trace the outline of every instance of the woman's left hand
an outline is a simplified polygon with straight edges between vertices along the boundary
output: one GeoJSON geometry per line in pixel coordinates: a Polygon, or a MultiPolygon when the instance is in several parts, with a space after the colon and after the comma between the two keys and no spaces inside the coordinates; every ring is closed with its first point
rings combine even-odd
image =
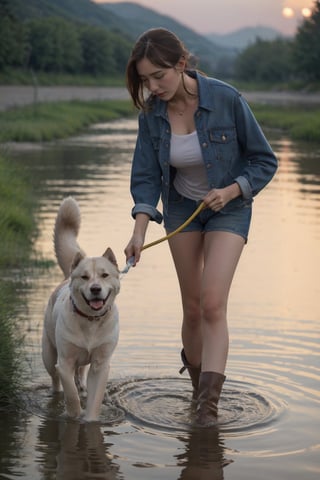
{"type": "Polygon", "coordinates": [[[207,207],[211,209],[216,212],[220,211],[228,202],[242,194],[238,183],[235,183],[231,185],[223,188],[217,189],[213,189],[204,197],[203,201],[207,207]]]}

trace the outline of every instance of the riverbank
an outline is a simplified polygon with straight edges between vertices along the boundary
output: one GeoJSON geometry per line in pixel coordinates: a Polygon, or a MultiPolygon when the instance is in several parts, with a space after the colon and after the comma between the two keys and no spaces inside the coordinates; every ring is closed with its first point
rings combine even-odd
{"type": "MultiPolygon", "coordinates": [[[[79,132],[93,123],[108,121],[123,116],[133,115],[137,113],[132,106],[125,89],[121,88],[87,87],[41,87],[35,96],[32,87],[0,87],[0,111],[0,143],[15,142],[42,142],[70,136],[79,132]]],[[[320,143],[320,95],[288,92],[249,92],[244,94],[262,127],[281,131],[293,139],[320,143]]]]}
{"type": "Polygon", "coordinates": [[[4,144],[10,142],[38,142],[51,141],[56,139],[65,138],[77,133],[95,123],[111,121],[120,117],[127,117],[135,113],[131,104],[128,100],[86,101],[72,100],[74,101],[39,103],[8,110],[4,112],[0,112],[0,143],[4,144]]]}
{"type": "Polygon", "coordinates": [[[23,269],[29,264],[33,246],[33,242],[37,229],[34,219],[34,213],[37,206],[32,194],[28,180],[22,175],[20,170],[13,167],[8,158],[0,155],[0,269],[2,273],[0,277],[0,367],[0,408],[4,405],[13,404],[16,412],[18,400],[17,396],[22,386],[22,373],[24,368],[23,357],[23,338],[16,320],[16,313],[24,300],[20,294],[21,288],[25,277],[23,269]]]}
{"type": "Polygon", "coordinates": [[[18,268],[27,263],[32,249],[32,245],[36,230],[33,214],[36,208],[36,202],[30,190],[30,183],[28,179],[10,163],[10,159],[5,155],[0,155],[0,236],[1,240],[0,247],[0,269],[5,268],[18,268]]]}

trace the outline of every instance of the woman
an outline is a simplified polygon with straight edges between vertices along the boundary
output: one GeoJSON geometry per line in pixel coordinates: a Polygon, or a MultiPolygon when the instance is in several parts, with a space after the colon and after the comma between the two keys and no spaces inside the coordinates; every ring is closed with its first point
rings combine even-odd
{"type": "Polygon", "coordinates": [[[186,221],[202,200],[206,207],[182,232],[170,238],[169,244],[179,281],[183,310],[182,338],[183,348],[181,355],[184,366],[181,370],[188,369],[193,387],[193,398],[197,403],[195,424],[199,426],[209,426],[217,424],[217,406],[223,384],[228,351],[227,301],[232,279],[240,256],[247,239],[251,216],[252,198],[272,179],[277,167],[277,160],[247,104],[238,92],[231,86],[209,77],[190,67],[190,54],[176,35],[164,28],[155,28],[144,33],[136,42],[127,65],[126,80],[134,105],[140,110],[139,127],[131,174],[131,191],[135,204],[131,214],[135,220],[133,234],[125,250],[127,259],[134,256],[136,264],[139,260],[149,220],[163,223],[168,234],[186,221]],[[161,195],[163,214],[156,208],[161,195]]]}

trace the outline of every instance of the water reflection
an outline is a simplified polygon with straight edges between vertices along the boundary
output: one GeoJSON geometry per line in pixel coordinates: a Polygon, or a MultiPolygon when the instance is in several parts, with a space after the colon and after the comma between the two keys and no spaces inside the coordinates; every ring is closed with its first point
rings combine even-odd
{"type": "Polygon", "coordinates": [[[17,478],[20,476],[23,465],[21,454],[27,437],[28,427],[27,421],[23,415],[18,414],[12,409],[9,411],[0,410],[0,429],[1,433],[0,442],[0,478],[17,478]]]}
{"type": "MultiPolygon", "coordinates": [[[[271,142],[280,160],[280,168],[273,182],[255,199],[252,230],[237,272],[230,298],[229,319],[231,341],[226,383],[222,394],[219,432],[198,432],[191,429],[190,386],[186,378],[178,375],[180,364],[180,328],[182,313],[174,268],[165,242],[145,252],[140,265],[123,277],[118,303],[120,314],[120,341],[112,360],[108,391],[113,410],[91,429],[87,426],[63,421],[60,414],[54,416],[48,404],[49,381],[40,360],[40,340],[43,310],[50,292],[62,278],[58,267],[32,274],[24,293],[28,301],[27,332],[26,344],[31,357],[32,375],[29,382],[33,392],[27,408],[31,419],[27,425],[12,423],[12,427],[28,436],[28,445],[23,441],[19,454],[28,461],[28,473],[36,479],[39,467],[44,478],[66,478],[76,472],[76,478],[145,479],[222,479],[227,476],[228,480],[283,478],[317,480],[320,474],[319,459],[320,447],[319,434],[320,378],[319,349],[320,329],[319,284],[320,251],[319,247],[320,149],[297,144],[282,138],[271,142]],[[32,454],[36,449],[39,453],[35,461],[32,454]]],[[[131,156],[135,141],[136,120],[96,126],[83,136],[46,146],[33,152],[17,153],[13,161],[33,172],[32,181],[40,199],[38,217],[41,233],[36,245],[38,254],[53,260],[52,233],[55,215],[62,198],[71,194],[77,198],[82,212],[82,223],[79,240],[81,246],[89,255],[100,255],[109,245],[114,250],[121,268],[125,263],[123,249],[131,233],[129,178],[131,156]]],[[[163,236],[162,226],[151,225],[146,242],[163,236]]],[[[9,464],[18,453],[13,441],[11,447],[1,448],[9,464]]],[[[23,473],[23,467],[9,470],[12,479],[23,473]]],[[[20,314],[24,322],[26,315],[25,311],[20,314]]]]}
{"type": "MultiPolygon", "coordinates": [[[[85,424],[70,421],[58,422],[53,419],[44,419],[39,427],[36,446],[37,454],[36,461],[39,465],[42,479],[49,480],[54,478],[67,480],[96,479],[118,480],[124,478],[116,455],[111,454],[111,450],[116,440],[115,432],[111,430],[104,432],[99,423],[85,424]]],[[[181,471],[177,479],[182,480],[204,479],[220,480],[224,478],[223,471],[224,467],[233,462],[224,457],[224,444],[218,429],[213,428],[206,430],[198,429],[192,431],[187,435],[176,438],[181,442],[179,453],[174,455],[177,466],[181,471]]],[[[156,464],[149,463],[144,460],[134,464],[139,469],[146,469],[155,468],[156,464]]]]}
{"type": "Polygon", "coordinates": [[[184,452],[177,456],[177,464],[182,467],[181,473],[178,480],[223,480],[224,476],[223,468],[233,462],[224,458],[224,444],[220,437],[219,429],[215,428],[211,428],[207,430],[198,429],[191,432],[189,436],[181,439],[184,446],[184,452]]]}
{"type": "Polygon", "coordinates": [[[107,480],[114,480],[124,478],[120,475],[119,466],[113,460],[112,456],[109,452],[109,446],[105,440],[99,423],[84,424],[69,421],[59,422],[53,419],[48,419],[43,421],[39,429],[37,445],[37,459],[43,479],[47,480],[56,479],[72,480],[93,479],[101,478],[107,480]]]}

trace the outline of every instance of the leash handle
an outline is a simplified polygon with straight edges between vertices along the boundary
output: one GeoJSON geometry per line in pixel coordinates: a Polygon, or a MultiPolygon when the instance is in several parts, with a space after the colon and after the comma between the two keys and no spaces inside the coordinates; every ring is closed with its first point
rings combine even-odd
{"type": "Polygon", "coordinates": [[[143,246],[141,250],[144,250],[160,243],[167,240],[178,233],[182,231],[185,227],[189,225],[192,221],[205,207],[205,206],[204,202],[201,202],[201,203],[189,218],[181,225],[175,230],[167,235],[159,239],[149,243],[143,246]]]}

